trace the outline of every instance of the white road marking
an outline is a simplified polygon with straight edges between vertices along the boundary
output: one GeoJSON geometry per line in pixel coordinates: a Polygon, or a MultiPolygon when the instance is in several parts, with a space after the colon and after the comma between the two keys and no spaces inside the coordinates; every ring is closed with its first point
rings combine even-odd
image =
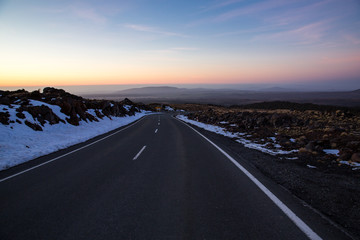
{"type": "Polygon", "coordinates": [[[142,118],[134,123],[131,124],[126,127],[115,132],[100,139],[88,144],[84,146],[67,153],[52,159],[38,165],[34,166],[30,168],[17,173],[9,176],[2,179],[0,179],[0,183],[1,182],[5,181],[14,177],[30,171],[37,168],[52,162],[57,160],[61,158],[71,154],[88,147],[103,140],[112,136],[120,132],[125,130],[130,127],[141,121],[144,117],[142,117],[142,118]]]}
{"type": "Polygon", "coordinates": [[[157,128],[155,131],[155,135],[158,131],[158,130],[157,128]]]}
{"type": "Polygon", "coordinates": [[[160,122],[157,124],[160,125],[160,122]]]}
{"type": "Polygon", "coordinates": [[[319,236],[304,222],[293,212],[279,199],[268,189],[258,180],[240,164],[228,154],[214,143],[199,132],[184,122],[177,119],[177,120],[181,122],[193,130],[206,140],[216,148],[224,155],[237,167],[254,183],[282,210],[309,239],[314,240],[320,240],[323,239],[319,236]]]}
{"type": "Polygon", "coordinates": [[[145,149],[146,147],[146,145],[142,147],[142,148],[133,159],[134,160],[136,160],[141,154],[145,149]]]}

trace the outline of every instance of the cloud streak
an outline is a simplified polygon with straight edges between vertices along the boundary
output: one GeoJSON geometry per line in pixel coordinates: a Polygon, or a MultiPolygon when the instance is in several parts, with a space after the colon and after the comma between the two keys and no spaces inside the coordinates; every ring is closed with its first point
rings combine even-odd
{"type": "Polygon", "coordinates": [[[182,37],[184,38],[189,36],[180,33],[168,31],[161,30],[157,28],[149,26],[144,25],[132,24],[125,24],[124,27],[137,31],[150,33],[166,36],[168,36],[182,37]]]}
{"type": "Polygon", "coordinates": [[[264,40],[269,41],[269,40],[285,42],[286,41],[294,43],[296,45],[307,45],[322,42],[327,30],[330,28],[328,24],[331,20],[323,21],[316,22],[301,26],[291,30],[284,31],[268,34],[261,34],[256,36],[253,40],[258,40],[262,41],[264,40]]]}
{"type": "Polygon", "coordinates": [[[201,12],[204,13],[202,12],[207,12],[213,10],[214,10],[228,6],[234,4],[245,1],[243,0],[230,0],[226,1],[222,1],[219,3],[208,6],[203,8],[201,12]]]}
{"type": "Polygon", "coordinates": [[[93,8],[89,7],[79,6],[70,5],[70,6],[61,7],[61,8],[52,7],[45,8],[47,7],[38,7],[34,8],[35,11],[40,13],[57,14],[67,14],[73,16],[77,17],[76,18],[85,20],[98,24],[104,24],[107,22],[107,18],[103,15],[99,13],[93,8]]]}
{"type": "Polygon", "coordinates": [[[97,24],[104,24],[107,22],[107,18],[104,16],[96,12],[94,9],[90,8],[83,8],[71,7],[71,10],[73,14],[79,18],[86,20],[89,20],[97,24]]]}
{"type": "Polygon", "coordinates": [[[270,0],[272,1],[267,1],[258,3],[245,7],[238,8],[224,13],[217,16],[213,19],[216,22],[221,22],[233,19],[234,18],[245,15],[253,14],[263,12],[263,11],[273,9],[279,7],[284,6],[293,2],[294,1],[288,0],[290,1],[278,0],[270,0]]]}

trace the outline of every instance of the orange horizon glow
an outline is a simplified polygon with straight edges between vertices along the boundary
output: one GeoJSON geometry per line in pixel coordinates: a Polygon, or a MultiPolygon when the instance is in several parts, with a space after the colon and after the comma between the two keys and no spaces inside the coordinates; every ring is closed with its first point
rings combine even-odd
{"type": "Polygon", "coordinates": [[[35,3],[28,1],[7,1],[0,13],[0,87],[97,85],[190,84],[264,84],[279,83],[341,81],[360,79],[360,14],[353,2],[326,1],[322,4],[313,4],[309,1],[283,4],[288,11],[293,12],[293,18],[284,13],[282,9],[263,0],[259,1],[269,8],[263,8],[253,2],[231,1],[224,5],[212,6],[211,1],[200,3],[195,1],[182,3],[186,8],[172,12],[172,17],[178,20],[168,24],[168,14],[164,15],[159,14],[157,4],[141,3],[140,9],[137,1],[130,1],[134,6],[123,12],[110,14],[110,9],[121,9],[122,2],[111,1],[100,3],[94,2],[76,6],[69,0],[56,3],[41,0],[35,3]],[[232,15],[234,6],[251,10],[249,15],[246,10],[237,16],[232,15]],[[154,21],[148,25],[136,16],[146,16],[154,21]],[[199,11],[203,4],[208,5],[208,11],[199,11]],[[351,14],[343,9],[353,10],[351,14]],[[308,9],[307,13],[302,12],[304,8],[308,9]]]}

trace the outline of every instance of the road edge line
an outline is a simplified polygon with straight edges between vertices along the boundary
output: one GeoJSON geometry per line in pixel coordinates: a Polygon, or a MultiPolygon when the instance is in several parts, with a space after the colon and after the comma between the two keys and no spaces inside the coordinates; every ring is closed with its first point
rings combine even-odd
{"type": "Polygon", "coordinates": [[[86,145],[76,149],[70,152],[66,153],[62,155],[49,160],[40,164],[34,166],[25,170],[19,172],[15,174],[9,176],[2,179],[0,179],[0,183],[30,171],[35,169],[52,162],[57,160],[61,158],[76,152],[88,147],[92,145],[110,137],[132,126],[141,121],[145,117],[149,115],[146,115],[142,117],[129,125],[128,125],[121,129],[100,139],[97,140],[86,145]]]}
{"type": "Polygon", "coordinates": [[[174,118],[187,126],[198,134],[206,140],[211,144],[230,160],[233,164],[241,170],[251,181],[273,201],[275,205],[279,207],[290,219],[308,238],[312,240],[322,240],[322,238],[318,235],[302,220],[291,210],[278,198],[268,189],[256,178],[239,163],[227,153],[214,143],[195,129],[186,123],[174,117],[174,118]]]}

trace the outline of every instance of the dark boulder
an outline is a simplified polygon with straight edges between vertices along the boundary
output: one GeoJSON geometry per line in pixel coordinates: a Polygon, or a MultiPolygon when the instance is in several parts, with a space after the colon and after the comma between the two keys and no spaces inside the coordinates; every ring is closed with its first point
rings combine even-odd
{"type": "Polygon", "coordinates": [[[32,123],[27,120],[25,120],[25,124],[31,128],[36,131],[43,131],[42,127],[35,123],[32,123]]]}
{"type": "Polygon", "coordinates": [[[0,112],[0,123],[4,124],[5,125],[9,125],[9,119],[10,115],[9,112],[0,112]]]}

